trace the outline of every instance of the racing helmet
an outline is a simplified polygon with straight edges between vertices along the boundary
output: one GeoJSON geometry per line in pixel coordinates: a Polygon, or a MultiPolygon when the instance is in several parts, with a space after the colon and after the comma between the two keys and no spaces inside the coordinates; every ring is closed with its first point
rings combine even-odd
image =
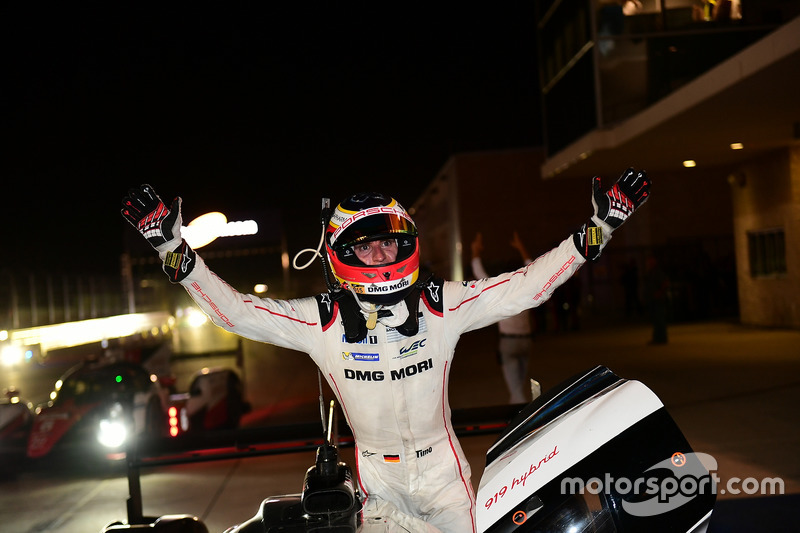
{"type": "Polygon", "coordinates": [[[359,300],[377,305],[392,305],[401,301],[411,290],[419,275],[419,253],[417,228],[404,208],[394,198],[378,193],[371,192],[354,194],[343,201],[334,209],[326,229],[325,240],[326,251],[333,275],[343,287],[353,292],[359,300]],[[366,265],[355,255],[353,245],[388,238],[397,240],[398,252],[394,262],[381,265],[366,265]]]}

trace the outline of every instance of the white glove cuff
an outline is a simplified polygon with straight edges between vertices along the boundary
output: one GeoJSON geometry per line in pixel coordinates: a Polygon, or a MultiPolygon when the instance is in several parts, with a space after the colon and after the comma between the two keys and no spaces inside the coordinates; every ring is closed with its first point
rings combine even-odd
{"type": "Polygon", "coordinates": [[[592,221],[596,226],[601,228],[603,233],[603,245],[610,240],[613,232],[614,228],[607,223],[601,220],[594,214],[591,218],[592,221]]]}
{"type": "Polygon", "coordinates": [[[154,247],[159,254],[160,258],[163,260],[167,252],[174,251],[182,242],[182,238],[179,231],[177,236],[161,245],[154,247]]]}

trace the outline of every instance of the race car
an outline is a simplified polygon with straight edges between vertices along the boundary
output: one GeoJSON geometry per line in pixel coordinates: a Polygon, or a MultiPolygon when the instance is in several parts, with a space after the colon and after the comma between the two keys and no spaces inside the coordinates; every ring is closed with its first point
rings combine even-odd
{"type": "Polygon", "coordinates": [[[170,393],[166,383],[137,364],[129,362],[88,361],[80,363],[69,370],[57,381],[47,403],[36,408],[32,426],[27,443],[27,456],[32,459],[42,458],[57,449],[88,454],[89,458],[118,458],[125,449],[126,439],[135,434],[161,435],[165,433],[167,399],[170,393]]]}
{"type": "Polygon", "coordinates": [[[4,472],[10,468],[20,466],[20,459],[25,458],[25,449],[28,435],[33,422],[34,414],[32,403],[26,401],[20,397],[20,392],[15,388],[11,387],[4,390],[0,400],[0,471],[4,472]]]}
{"type": "Polygon", "coordinates": [[[221,367],[199,369],[193,376],[188,392],[181,394],[173,394],[169,396],[168,417],[168,434],[173,437],[180,435],[213,430],[235,429],[239,426],[242,416],[251,410],[251,404],[245,399],[242,382],[238,374],[233,369],[221,367]]]}

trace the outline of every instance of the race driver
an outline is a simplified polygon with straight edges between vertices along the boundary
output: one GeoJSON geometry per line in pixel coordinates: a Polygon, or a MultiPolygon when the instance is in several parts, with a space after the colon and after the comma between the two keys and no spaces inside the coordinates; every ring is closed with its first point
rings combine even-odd
{"type": "Polygon", "coordinates": [[[318,296],[280,300],[239,293],[215,275],[181,237],[180,197],[167,206],[148,184],[130,190],[123,200],[122,213],[159,253],[165,271],[173,282],[181,284],[215,324],[246,338],[307,353],[319,367],[337,397],[356,441],[356,477],[363,503],[361,532],[392,531],[474,533],[476,509],[469,465],[453,430],[448,395],[448,379],[455,347],[462,333],[489,325],[541,304],[588,260],[595,260],[613,233],[649,197],[650,183],[645,172],[627,169],[611,189],[603,192],[599,176],[592,179],[594,214],[575,233],[527,266],[495,277],[464,283],[420,275],[417,229],[405,209],[393,198],[377,193],[353,194],[335,208],[324,231],[325,256],[335,281],[328,280],[331,290],[318,296]]]}

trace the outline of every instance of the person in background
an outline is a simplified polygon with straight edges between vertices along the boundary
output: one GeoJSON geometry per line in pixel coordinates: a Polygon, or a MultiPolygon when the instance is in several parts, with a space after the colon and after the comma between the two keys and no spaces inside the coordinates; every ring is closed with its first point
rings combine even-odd
{"type": "MultiPolygon", "coordinates": [[[[528,378],[529,360],[532,348],[532,332],[529,311],[526,310],[518,314],[497,322],[499,332],[498,353],[503,375],[509,394],[509,403],[514,404],[531,402],[532,391],[539,385],[534,381],[532,385],[528,378]]],[[[478,232],[471,244],[472,257],[471,264],[473,275],[479,279],[484,279],[489,277],[482,260],[484,247],[482,233],[478,232]]],[[[529,265],[532,260],[515,230],[510,245],[519,252],[520,260],[515,266],[520,268],[529,265]]],[[[513,265],[509,270],[514,270],[513,265]]]]}

